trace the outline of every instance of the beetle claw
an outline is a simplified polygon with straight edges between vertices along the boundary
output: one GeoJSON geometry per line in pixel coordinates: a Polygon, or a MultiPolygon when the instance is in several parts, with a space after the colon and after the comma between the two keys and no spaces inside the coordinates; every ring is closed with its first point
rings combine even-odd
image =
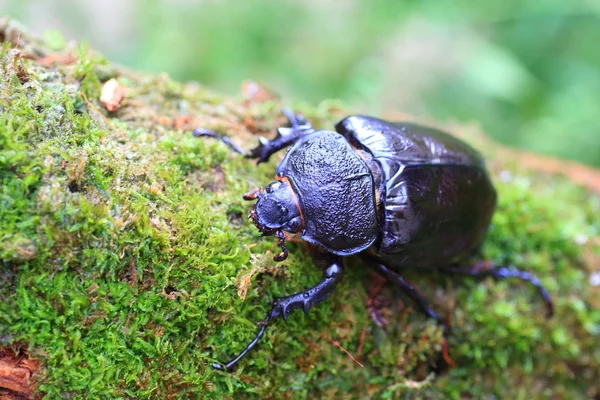
{"type": "Polygon", "coordinates": [[[305,301],[303,304],[303,308],[305,315],[308,315],[310,309],[312,305],[310,302],[311,301],[305,301]]]}
{"type": "Polygon", "coordinates": [[[314,131],[310,123],[303,117],[299,114],[294,114],[290,109],[285,109],[284,113],[288,120],[288,126],[280,127],[276,129],[277,133],[274,139],[270,140],[261,136],[258,137],[259,145],[245,154],[246,157],[256,159],[258,163],[266,162],[272,154],[279,150],[292,144],[303,135],[314,131]]]}
{"type": "Polygon", "coordinates": [[[272,307],[268,314],[266,322],[268,322],[280,316],[287,322],[290,314],[293,310],[293,303],[289,302],[289,298],[278,298],[274,299],[272,303],[272,307]]]}
{"type": "Polygon", "coordinates": [[[288,320],[289,315],[293,309],[288,305],[290,304],[286,304],[283,308],[282,316],[285,322],[289,321],[288,320]]]}
{"type": "Polygon", "coordinates": [[[219,363],[216,363],[216,362],[212,364],[212,367],[217,370],[225,371],[226,370],[224,366],[219,363]]]}
{"type": "Polygon", "coordinates": [[[288,108],[284,108],[282,111],[285,116],[287,117],[290,127],[294,128],[305,127],[310,127],[310,123],[300,114],[296,114],[291,110],[288,108]]]}
{"type": "Polygon", "coordinates": [[[278,137],[283,137],[288,136],[292,133],[293,129],[294,128],[283,127],[279,127],[278,129],[277,127],[278,137]]]}

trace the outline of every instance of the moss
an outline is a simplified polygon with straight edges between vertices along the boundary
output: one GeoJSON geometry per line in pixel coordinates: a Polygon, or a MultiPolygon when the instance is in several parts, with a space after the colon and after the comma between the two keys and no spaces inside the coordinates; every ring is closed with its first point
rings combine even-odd
{"type": "MultiPolygon", "coordinates": [[[[429,365],[439,356],[442,340],[440,328],[414,310],[410,303],[390,287],[383,290],[389,301],[389,324],[383,329],[373,323],[365,307],[372,277],[355,262],[332,298],[314,308],[308,316],[294,312],[287,324],[280,322],[269,330],[263,343],[230,374],[214,371],[209,365],[239,352],[256,332],[255,324],[267,311],[270,298],[292,292],[318,281],[319,275],[301,243],[291,243],[288,261],[274,266],[264,253],[276,250],[273,240],[257,239],[256,229],[243,218],[247,208],[239,194],[270,181],[277,160],[258,167],[214,141],[194,139],[189,132],[195,125],[224,131],[243,144],[256,141],[249,131],[264,134],[283,122],[280,103],[274,99],[259,103],[222,97],[198,85],[173,82],[165,76],[140,75],[118,69],[84,46],[52,52],[22,33],[17,53],[12,42],[3,43],[0,58],[0,180],[0,260],[0,341],[23,341],[44,365],[37,391],[51,397],[129,398],[228,397],[335,398],[452,398],[494,396],[501,398],[587,398],[599,395],[600,355],[600,289],[589,282],[600,255],[600,202],[596,196],[562,178],[524,169],[512,160],[497,158],[490,143],[478,143],[488,156],[501,198],[483,254],[498,264],[515,264],[538,275],[556,300],[556,318],[545,320],[542,301],[530,286],[517,282],[476,281],[437,274],[408,273],[441,314],[453,317],[449,353],[459,367],[435,375],[429,365]],[[127,89],[121,109],[108,115],[97,100],[103,82],[115,76],[127,89]],[[253,273],[244,301],[238,296],[239,278],[253,273]],[[360,366],[332,342],[356,355],[361,345],[360,366]],[[68,54],[75,54],[73,62],[66,62],[68,54]]],[[[317,126],[329,126],[349,110],[335,101],[316,106],[296,104],[317,126]]]]}

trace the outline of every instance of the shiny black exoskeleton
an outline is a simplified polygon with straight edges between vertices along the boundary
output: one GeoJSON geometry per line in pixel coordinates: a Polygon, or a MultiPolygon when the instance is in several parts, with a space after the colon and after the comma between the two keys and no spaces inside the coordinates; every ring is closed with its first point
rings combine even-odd
{"type": "Polygon", "coordinates": [[[254,347],[271,321],[280,316],[285,319],[294,308],[301,308],[307,313],[311,306],[327,298],[341,279],[343,271],[343,257],[359,254],[367,264],[404,290],[419,306],[421,310],[447,328],[416,289],[399,274],[403,268],[436,269],[471,275],[490,275],[496,278],[516,277],[530,282],[538,288],[552,315],[552,302],[548,293],[535,276],[513,268],[495,267],[481,263],[474,267],[460,267],[481,247],[495,207],[496,194],[481,157],[472,147],[454,137],[437,130],[409,123],[393,123],[366,116],[350,116],[337,123],[334,131],[316,130],[300,116],[286,111],[290,126],[278,128],[278,136],[273,140],[260,139],[260,145],[247,154],[224,137],[210,131],[196,130],[193,135],[218,137],[237,152],[264,163],[276,151],[291,145],[276,171],[275,181],[263,189],[256,189],[244,195],[245,200],[258,200],[249,215],[263,235],[277,235],[281,251],[274,259],[280,261],[287,257],[284,231],[299,233],[302,239],[311,243],[315,260],[323,271],[323,280],[305,291],[275,300],[256,337],[241,354],[225,365],[213,364],[216,369],[228,369],[254,347]]]}

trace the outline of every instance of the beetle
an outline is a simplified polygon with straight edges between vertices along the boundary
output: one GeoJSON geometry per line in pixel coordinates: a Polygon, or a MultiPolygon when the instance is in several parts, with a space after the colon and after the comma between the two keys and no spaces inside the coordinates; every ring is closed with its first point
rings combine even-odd
{"type": "Polygon", "coordinates": [[[246,200],[257,200],[248,216],[264,236],[276,235],[281,251],[273,258],[280,262],[288,257],[284,232],[299,233],[302,239],[309,243],[316,263],[323,271],[323,279],[314,286],[290,296],[275,299],[255,337],[237,357],[224,364],[213,363],[215,369],[229,370],[256,345],[271,322],[280,317],[286,320],[293,309],[302,308],[306,314],[313,305],[326,299],[342,279],[345,257],[357,255],[389,281],[402,289],[418,306],[421,311],[443,326],[445,338],[450,330],[414,286],[402,277],[401,271],[408,268],[424,270],[435,269],[474,276],[491,276],[496,279],[514,277],[530,282],[536,287],[546,303],[549,317],[554,312],[552,299],[537,277],[525,271],[482,263],[465,267],[464,263],[477,254],[486,234],[495,208],[497,195],[480,154],[469,145],[453,136],[435,129],[406,122],[389,122],[369,116],[349,116],[338,122],[334,131],[316,130],[300,115],[284,110],[289,125],[277,129],[277,135],[272,141],[260,136],[258,146],[248,153],[230,141],[226,136],[204,129],[194,131],[194,136],[215,137],[235,151],[260,163],[266,161],[277,151],[290,146],[276,170],[275,180],[263,189],[254,189],[242,197],[246,200]]]}

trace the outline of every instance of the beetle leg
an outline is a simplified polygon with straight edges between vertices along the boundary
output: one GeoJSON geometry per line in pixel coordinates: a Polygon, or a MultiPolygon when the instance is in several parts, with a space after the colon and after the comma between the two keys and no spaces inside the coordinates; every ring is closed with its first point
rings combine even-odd
{"type": "Polygon", "coordinates": [[[229,137],[219,134],[213,131],[208,130],[203,128],[199,128],[193,131],[193,137],[210,137],[218,139],[228,146],[234,151],[244,156],[249,157],[248,153],[238,146],[231,141],[229,137]]]}
{"type": "Polygon", "coordinates": [[[308,121],[300,114],[294,114],[290,109],[286,108],[285,107],[282,111],[284,115],[288,118],[289,125],[293,128],[309,127],[313,128],[312,127],[308,121]]]}
{"type": "Polygon", "coordinates": [[[554,313],[554,308],[553,301],[549,293],[536,276],[528,272],[522,271],[514,267],[498,267],[489,262],[479,262],[471,267],[462,268],[458,267],[445,267],[441,269],[444,271],[477,277],[478,276],[490,276],[497,280],[500,279],[515,277],[528,282],[535,286],[539,292],[547,306],[547,317],[550,318],[554,313]]]}
{"type": "Polygon", "coordinates": [[[446,337],[450,330],[439,316],[430,306],[426,298],[418,291],[416,287],[400,275],[383,264],[370,259],[370,264],[380,273],[385,276],[387,280],[399,287],[411,300],[417,304],[421,312],[433,319],[441,326],[444,328],[444,334],[446,337]]]}
{"type": "Polygon", "coordinates": [[[450,332],[450,326],[442,320],[439,316],[430,306],[426,298],[418,291],[416,287],[400,275],[383,264],[372,259],[368,258],[367,260],[376,270],[382,274],[391,282],[400,288],[412,301],[416,303],[422,312],[429,317],[435,320],[442,328],[443,332],[442,354],[442,360],[447,364],[437,364],[440,365],[446,365],[456,367],[456,363],[448,356],[448,339],[450,332]]]}
{"type": "Polygon", "coordinates": [[[334,256],[335,261],[333,262],[323,270],[323,279],[314,286],[304,291],[286,297],[275,299],[272,304],[272,308],[266,320],[271,320],[277,317],[281,316],[287,321],[289,315],[293,309],[300,308],[307,314],[313,305],[322,301],[329,297],[337,284],[341,281],[343,274],[343,264],[341,258],[334,256]]]}
{"type": "Polygon", "coordinates": [[[288,127],[281,127],[277,128],[277,135],[273,140],[269,140],[263,137],[259,137],[259,146],[251,150],[250,153],[244,156],[251,158],[256,158],[259,163],[267,161],[272,154],[292,144],[303,135],[314,131],[313,127],[300,114],[294,114],[290,109],[284,109],[283,112],[288,119],[289,122],[288,127]]]}
{"type": "Polygon", "coordinates": [[[318,260],[328,262],[328,266],[323,269],[323,280],[314,286],[304,291],[285,297],[275,299],[272,303],[272,306],[265,319],[260,324],[261,326],[256,336],[237,357],[225,364],[213,363],[213,368],[221,370],[228,370],[250,351],[258,342],[263,335],[267,327],[272,321],[281,316],[286,321],[291,311],[297,308],[302,308],[306,314],[313,305],[326,299],[333,291],[336,285],[341,281],[343,274],[343,263],[340,257],[328,254],[323,254],[318,260]]]}
{"type": "Polygon", "coordinates": [[[283,112],[288,119],[288,127],[277,127],[277,135],[273,140],[269,140],[259,135],[259,145],[248,152],[243,149],[232,142],[230,138],[207,129],[201,128],[194,130],[193,135],[196,137],[210,137],[218,139],[234,151],[244,156],[244,157],[257,159],[258,163],[266,162],[272,154],[292,144],[302,136],[307,133],[313,132],[314,130],[311,124],[304,119],[300,114],[294,114],[290,109],[284,109],[283,112]]]}

